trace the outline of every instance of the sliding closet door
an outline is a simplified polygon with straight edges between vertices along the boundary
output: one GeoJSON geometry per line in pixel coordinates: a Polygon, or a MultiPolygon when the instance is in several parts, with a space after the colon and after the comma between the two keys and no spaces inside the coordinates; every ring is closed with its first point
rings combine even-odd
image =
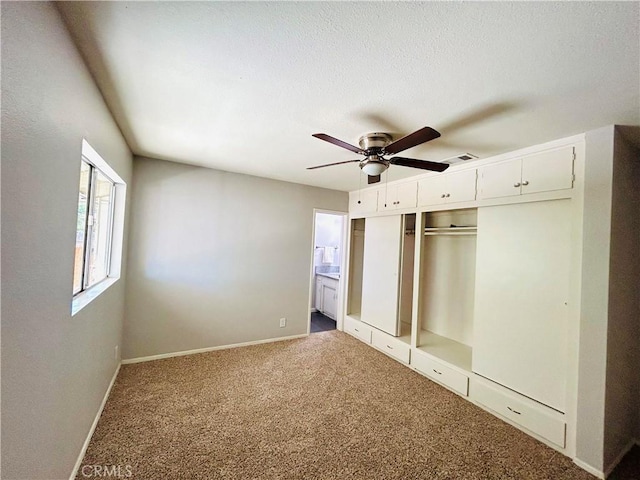
{"type": "Polygon", "coordinates": [[[474,372],[560,411],[565,412],[565,389],[567,366],[567,342],[568,300],[571,248],[570,238],[571,230],[570,199],[478,208],[478,217],[473,358],[472,368],[474,372]]]}
{"type": "Polygon", "coordinates": [[[362,287],[362,301],[361,320],[383,331],[395,336],[399,335],[398,307],[399,276],[401,252],[401,242],[402,232],[400,215],[379,217],[371,217],[366,219],[365,228],[363,278],[362,287]]]}

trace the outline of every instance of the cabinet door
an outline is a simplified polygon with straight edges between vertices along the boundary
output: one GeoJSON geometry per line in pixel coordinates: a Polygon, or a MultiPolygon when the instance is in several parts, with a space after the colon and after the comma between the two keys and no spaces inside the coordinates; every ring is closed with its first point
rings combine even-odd
{"type": "Polygon", "coordinates": [[[318,276],[316,278],[315,299],[315,309],[321,312],[322,310],[322,278],[318,276]]]}
{"type": "Polygon", "coordinates": [[[525,194],[564,189],[570,189],[573,185],[573,171],[574,151],[572,146],[562,148],[525,157],[522,161],[522,193],[525,194]]]}
{"type": "Polygon", "coordinates": [[[349,212],[353,215],[363,214],[376,212],[378,197],[378,190],[364,190],[360,191],[350,192],[349,197],[349,212]]]}
{"type": "Polygon", "coordinates": [[[470,201],[474,201],[476,198],[476,179],[477,175],[475,169],[446,175],[446,198],[445,196],[446,203],[450,203],[470,201]]]}
{"type": "Polygon", "coordinates": [[[479,185],[478,198],[483,199],[503,197],[507,196],[520,195],[522,161],[519,159],[506,162],[485,166],[478,169],[478,181],[479,185]]]}
{"type": "Polygon", "coordinates": [[[337,311],[336,305],[337,303],[337,293],[336,289],[331,287],[327,285],[323,285],[322,291],[323,309],[323,313],[327,316],[335,320],[337,311]]]}
{"type": "Polygon", "coordinates": [[[436,205],[445,203],[446,187],[445,183],[446,176],[442,174],[422,179],[418,183],[418,205],[423,206],[436,205]]]}
{"type": "Polygon", "coordinates": [[[399,334],[398,310],[399,272],[401,245],[401,215],[396,215],[388,216],[367,218],[365,226],[364,256],[362,290],[361,320],[377,328],[394,336],[399,334]]]}
{"type": "Polygon", "coordinates": [[[378,206],[377,211],[380,212],[393,210],[396,208],[397,194],[397,186],[392,186],[390,187],[384,187],[379,189],[378,198],[378,206]]]}
{"type": "Polygon", "coordinates": [[[478,221],[473,350],[472,368],[474,372],[561,412],[565,412],[565,386],[567,370],[567,344],[568,299],[571,251],[570,238],[571,213],[569,200],[548,201],[478,208],[478,221]]]}
{"type": "Polygon", "coordinates": [[[412,182],[401,184],[396,186],[395,204],[396,208],[415,208],[417,204],[417,182],[412,182]]]}

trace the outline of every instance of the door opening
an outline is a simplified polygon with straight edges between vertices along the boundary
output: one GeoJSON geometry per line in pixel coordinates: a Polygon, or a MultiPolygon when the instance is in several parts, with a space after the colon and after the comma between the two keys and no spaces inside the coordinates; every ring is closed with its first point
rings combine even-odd
{"type": "Polygon", "coordinates": [[[314,333],[336,329],[341,322],[342,304],[342,290],[346,219],[346,213],[323,211],[316,210],[314,214],[314,228],[313,261],[311,280],[311,302],[309,332],[314,333]]]}

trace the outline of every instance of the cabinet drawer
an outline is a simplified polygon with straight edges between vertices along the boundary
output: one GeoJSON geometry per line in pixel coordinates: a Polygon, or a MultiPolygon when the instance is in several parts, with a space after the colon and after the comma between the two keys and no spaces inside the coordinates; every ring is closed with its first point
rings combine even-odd
{"type": "Polygon", "coordinates": [[[481,381],[473,381],[471,392],[471,398],[500,415],[520,425],[526,429],[537,434],[555,444],[563,448],[565,447],[565,425],[562,415],[526,398],[497,389],[481,381]]]}
{"type": "Polygon", "coordinates": [[[410,359],[410,346],[398,339],[377,330],[373,330],[372,335],[372,345],[404,363],[408,364],[410,359]]]}
{"type": "Polygon", "coordinates": [[[363,323],[353,319],[349,317],[345,317],[344,324],[344,331],[367,343],[371,343],[372,328],[368,326],[363,323]]]}
{"type": "Polygon", "coordinates": [[[414,353],[411,360],[411,364],[415,370],[459,393],[465,396],[468,396],[468,390],[469,378],[465,375],[443,364],[432,359],[428,356],[414,353]]]}

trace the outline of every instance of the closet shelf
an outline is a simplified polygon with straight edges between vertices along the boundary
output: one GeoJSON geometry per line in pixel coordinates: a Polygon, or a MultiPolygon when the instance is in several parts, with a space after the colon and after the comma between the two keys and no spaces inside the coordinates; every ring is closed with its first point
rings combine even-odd
{"type": "Polygon", "coordinates": [[[455,226],[453,227],[426,227],[424,230],[424,235],[477,235],[477,226],[455,226]]]}

